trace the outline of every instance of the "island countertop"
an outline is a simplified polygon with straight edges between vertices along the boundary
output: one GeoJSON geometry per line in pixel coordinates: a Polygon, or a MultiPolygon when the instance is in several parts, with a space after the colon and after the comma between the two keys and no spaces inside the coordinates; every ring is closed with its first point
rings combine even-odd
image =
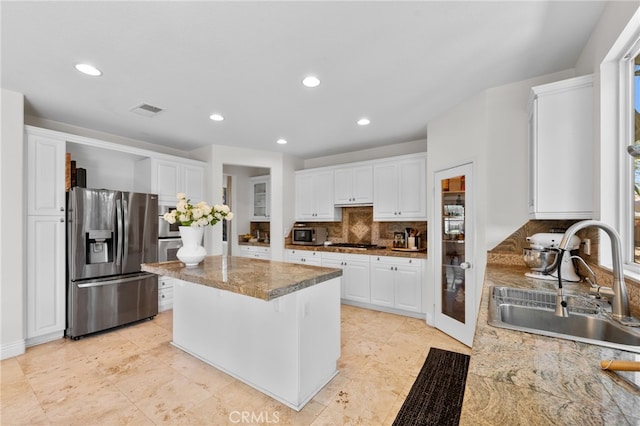
{"type": "Polygon", "coordinates": [[[173,261],[142,264],[140,268],[144,271],[175,278],[268,301],[320,283],[341,276],[343,271],[338,268],[319,267],[274,261],[254,259],[232,256],[208,256],[196,267],[185,267],[181,261],[173,261]]]}

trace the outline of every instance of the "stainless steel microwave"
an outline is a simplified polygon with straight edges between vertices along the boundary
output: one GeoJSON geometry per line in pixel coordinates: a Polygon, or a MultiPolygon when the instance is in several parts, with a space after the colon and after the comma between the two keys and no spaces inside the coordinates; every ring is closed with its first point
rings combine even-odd
{"type": "Polygon", "coordinates": [[[179,223],[170,224],[165,220],[163,218],[164,214],[171,211],[175,209],[175,206],[158,206],[159,215],[158,226],[158,238],[171,238],[180,237],[179,228],[179,223]]]}
{"type": "Polygon", "coordinates": [[[326,228],[318,227],[294,227],[292,231],[292,244],[303,245],[323,245],[327,240],[328,233],[326,228]]]}

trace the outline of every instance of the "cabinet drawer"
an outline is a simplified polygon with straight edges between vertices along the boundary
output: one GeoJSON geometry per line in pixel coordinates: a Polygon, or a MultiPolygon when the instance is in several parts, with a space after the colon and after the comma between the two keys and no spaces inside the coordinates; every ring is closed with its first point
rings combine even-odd
{"type": "Polygon", "coordinates": [[[159,292],[163,289],[172,288],[174,284],[174,279],[169,277],[164,276],[160,276],[158,282],[158,288],[159,292]]]}
{"type": "Polygon", "coordinates": [[[388,256],[371,256],[371,263],[400,265],[423,266],[424,260],[422,259],[411,258],[388,256]]]}

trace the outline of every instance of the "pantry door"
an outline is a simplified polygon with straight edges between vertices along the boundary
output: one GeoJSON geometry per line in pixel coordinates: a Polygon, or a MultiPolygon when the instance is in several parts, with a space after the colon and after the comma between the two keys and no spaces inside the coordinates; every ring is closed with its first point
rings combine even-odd
{"type": "Polygon", "coordinates": [[[435,196],[434,205],[434,259],[433,268],[435,275],[435,326],[439,329],[468,346],[472,345],[476,322],[475,283],[473,268],[474,229],[473,224],[474,206],[473,189],[474,185],[473,174],[473,162],[434,173],[435,196]]]}

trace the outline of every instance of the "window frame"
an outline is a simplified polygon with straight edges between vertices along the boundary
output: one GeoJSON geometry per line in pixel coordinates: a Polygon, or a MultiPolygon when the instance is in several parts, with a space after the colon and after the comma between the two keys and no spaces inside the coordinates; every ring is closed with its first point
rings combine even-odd
{"type": "MultiPolygon", "coordinates": [[[[600,162],[597,166],[599,173],[599,179],[596,183],[599,189],[598,199],[600,220],[614,225],[619,231],[622,244],[623,265],[625,275],[640,281],[640,263],[635,263],[634,220],[634,199],[632,195],[634,178],[633,171],[633,158],[627,152],[627,146],[634,142],[635,136],[634,95],[634,67],[635,57],[640,55],[640,9],[638,9],[603,60],[600,66],[600,140],[598,145],[600,162]],[[613,184],[619,190],[609,192],[613,184]]],[[[609,268],[612,264],[609,238],[599,238],[599,264],[609,268]]]]}

